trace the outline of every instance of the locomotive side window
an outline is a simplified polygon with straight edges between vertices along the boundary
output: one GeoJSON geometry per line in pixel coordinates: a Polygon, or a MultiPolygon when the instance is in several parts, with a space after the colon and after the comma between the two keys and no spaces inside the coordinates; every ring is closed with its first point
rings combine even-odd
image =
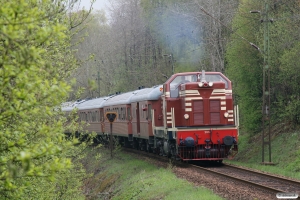
{"type": "Polygon", "coordinates": [[[152,105],[150,104],[148,104],[148,120],[150,120],[151,122],[152,118],[151,112],[152,108],[152,105]]]}
{"type": "Polygon", "coordinates": [[[179,88],[178,88],[180,84],[191,82],[196,82],[197,80],[197,75],[180,75],[182,76],[177,76],[170,84],[170,97],[173,98],[178,98],[179,96],[179,88]]]}

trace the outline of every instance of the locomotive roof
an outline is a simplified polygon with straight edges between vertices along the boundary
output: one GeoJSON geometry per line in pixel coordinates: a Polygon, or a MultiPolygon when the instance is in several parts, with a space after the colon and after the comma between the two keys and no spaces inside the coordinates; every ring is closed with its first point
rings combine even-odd
{"type": "Polygon", "coordinates": [[[158,100],[162,94],[161,90],[159,89],[163,87],[162,85],[158,85],[151,88],[146,88],[142,90],[138,93],[134,95],[131,99],[131,102],[136,102],[150,100],[158,100]]]}
{"type": "Polygon", "coordinates": [[[109,99],[112,97],[101,97],[99,98],[93,99],[85,101],[86,102],[81,103],[76,106],[78,109],[79,110],[94,109],[98,108],[102,108],[104,103],[109,99]]]}

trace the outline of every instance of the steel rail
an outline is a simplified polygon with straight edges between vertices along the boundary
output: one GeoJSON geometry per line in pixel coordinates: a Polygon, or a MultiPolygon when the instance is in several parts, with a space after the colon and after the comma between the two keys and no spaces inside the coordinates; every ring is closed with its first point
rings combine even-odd
{"type": "MultiPolygon", "coordinates": [[[[215,175],[221,176],[228,179],[246,184],[269,192],[275,195],[278,193],[291,193],[290,191],[286,191],[268,186],[243,179],[239,177],[235,177],[230,174],[219,172],[213,169],[199,166],[192,164],[185,163],[177,161],[174,161],[173,164],[177,166],[184,166],[193,168],[200,171],[204,171],[212,174],[215,175]]],[[[233,169],[243,170],[252,173],[262,176],[268,177],[271,178],[276,179],[281,182],[288,182],[294,184],[299,184],[299,189],[300,187],[300,181],[289,179],[283,177],[279,177],[275,175],[268,174],[263,172],[259,172],[251,169],[242,168],[240,167],[227,164],[221,164],[219,168],[221,170],[222,166],[229,167],[233,169]]],[[[127,152],[135,153],[146,156],[150,158],[157,159],[164,161],[169,162],[169,158],[146,152],[133,149],[123,148],[127,152]]],[[[297,199],[300,199],[299,195],[297,199]]]]}

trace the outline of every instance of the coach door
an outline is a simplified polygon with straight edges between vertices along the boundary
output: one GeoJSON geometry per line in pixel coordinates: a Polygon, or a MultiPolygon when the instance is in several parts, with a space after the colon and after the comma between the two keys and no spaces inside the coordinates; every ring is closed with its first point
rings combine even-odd
{"type": "Polygon", "coordinates": [[[136,108],[136,112],[137,126],[137,133],[140,134],[140,110],[139,103],[137,103],[136,108]]]}

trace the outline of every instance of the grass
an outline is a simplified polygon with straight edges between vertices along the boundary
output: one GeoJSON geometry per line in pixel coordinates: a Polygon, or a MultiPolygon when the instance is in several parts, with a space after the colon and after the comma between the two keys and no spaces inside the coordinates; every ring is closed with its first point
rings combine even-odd
{"type": "MultiPolygon", "coordinates": [[[[300,143],[299,145],[300,137],[300,131],[295,131],[293,132],[284,133],[273,135],[271,141],[271,161],[276,165],[262,165],[262,147],[261,136],[251,137],[246,134],[241,134],[239,138],[239,152],[235,159],[230,161],[224,161],[226,162],[234,164],[252,168],[263,171],[293,178],[300,180],[300,143]]],[[[269,162],[268,145],[266,145],[264,158],[265,162],[269,162]]]]}
{"type": "Polygon", "coordinates": [[[132,200],[136,199],[141,200],[154,200],[158,199],[171,200],[180,200],[184,199],[193,200],[217,200],[222,198],[216,195],[210,190],[203,187],[196,187],[187,181],[177,178],[172,172],[172,167],[171,165],[167,168],[158,167],[146,161],[136,159],[129,155],[124,154],[120,151],[116,152],[113,159],[110,158],[110,152],[104,148],[100,148],[96,150],[101,152],[102,156],[97,159],[92,159],[95,154],[95,150],[90,152],[88,156],[82,161],[90,173],[95,173],[92,177],[85,181],[85,191],[89,191],[88,199],[97,199],[132,200]]]}

